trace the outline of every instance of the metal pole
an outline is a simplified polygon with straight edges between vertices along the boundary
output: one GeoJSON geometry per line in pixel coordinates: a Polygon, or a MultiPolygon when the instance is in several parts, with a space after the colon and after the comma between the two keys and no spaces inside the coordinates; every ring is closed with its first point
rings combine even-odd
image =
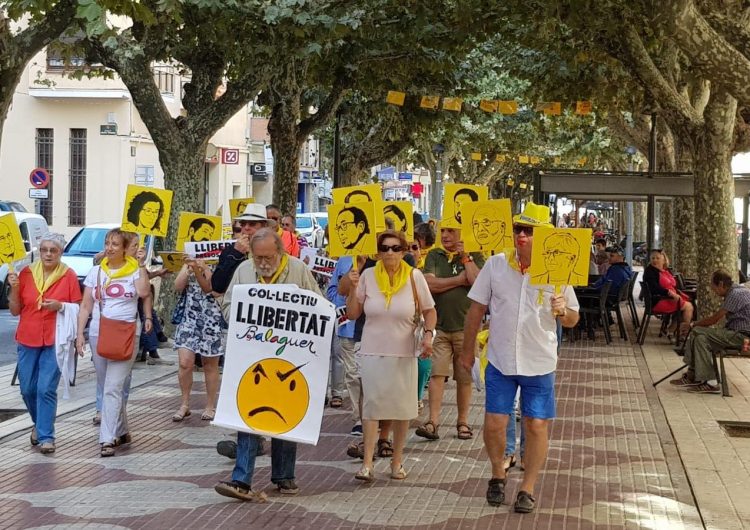
{"type": "Polygon", "coordinates": [[[654,248],[655,240],[655,215],[656,203],[654,195],[647,195],[647,251],[650,252],[650,250],[654,248]]]}
{"type": "Polygon", "coordinates": [[[656,171],[657,157],[657,115],[654,111],[651,115],[651,124],[649,144],[648,149],[649,177],[653,177],[653,175],[656,171]]]}
{"type": "Polygon", "coordinates": [[[748,256],[749,252],[748,245],[748,235],[749,213],[748,209],[750,206],[750,196],[744,195],[742,202],[743,206],[742,229],[740,249],[741,251],[741,269],[744,275],[747,277],[748,271],[748,256]]]}
{"type": "Polygon", "coordinates": [[[436,219],[440,218],[442,211],[442,153],[438,153],[436,157],[436,175],[435,184],[432,191],[431,218],[436,219]]]}
{"type": "Polygon", "coordinates": [[[336,188],[340,187],[341,182],[340,165],[340,117],[341,111],[339,107],[335,115],[335,124],[333,150],[333,187],[336,188]]]}
{"type": "Polygon", "coordinates": [[[626,207],[626,225],[625,256],[626,262],[632,266],[633,262],[634,225],[634,206],[632,201],[628,201],[626,207]]]}

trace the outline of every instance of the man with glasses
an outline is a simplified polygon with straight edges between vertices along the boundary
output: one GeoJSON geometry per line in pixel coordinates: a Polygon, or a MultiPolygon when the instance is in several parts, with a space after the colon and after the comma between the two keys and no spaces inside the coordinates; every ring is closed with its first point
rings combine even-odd
{"type": "Polygon", "coordinates": [[[335,227],[339,240],[346,251],[346,255],[365,255],[363,248],[366,242],[366,238],[371,232],[367,218],[364,212],[360,209],[356,207],[348,207],[341,210],[336,218],[335,227]]]}
{"type": "Polygon", "coordinates": [[[532,277],[534,284],[550,284],[584,285],[588,284],[588,278],[581,275],[574,270],[580,253],[580,246],[577,240],[569,233],[555,233],[545,238],[543,245],[543,255],[546,272],[532,277]]]}
{"type": "MultiPolygon", "coordinates": [[[[317,283],[307,266],[300,260],[286,254],[281,239],[273,228],[263,228],[256,231],[250,240],[250,259],[243,262],[237,268],[227,289],[222,305],[224,317],[229,320],[232,297],[232,290],[235,285],[266,283],[294,285],[321,295],[317,283]]],[[[260,437],[239,431],[236,451],[236,462],[230,481],[222,481],[215,485],[215,491],[221,495],[246,501],[262,502],[266,499],[264,493],[251,490],[252,480],[260,437]]],[[[295,482],[296,443],[274,438],[272,442],[271,459],[271,480],[281,494],[294,495],[298,493],[299,489],[295,482]]]]}
{"type": "Polygon", "coordinates": [[[445,384],[451,374],[457,385],[457,402],[458,414],[456,427],[458,440],[467,440],[473,438],[473,431],[468,422],[468,413],[471,402],[472,382],[471,371],[463,368],[458,361],[463,345],[463,335],[464,321],[470,302],[467,295],[485,261],[481,253],[465,254],[461,238],[460,225],[453,219],[446,219],[441,224],[440,234],[442,247],[431,250],[427,255],[423,272],[434,299],[438,316],[430,380],[428,388],[429,420],[415,430],[418,436],[431,440],[438,440],[441,410],[445,384]]]}
{"type": "Polygon", "coordinates": [[[548,447],[548,424],[555,415],[554,379],[557,360],[557,324],[572,328],[578,321],[578,302],[572,287],[566,286],[558,296],[553,289],[530,284],[527,270],[530,266],[535,228],[541,226],[551,227],[548,207],[529,203],[522,214],[515,216],[513,229],[515,250],[495,255],[489,259],[479,274],[469,294],[471,305],[466,316],[461,364],[470,371],[475,361],[476,338],[488,309],[490,317],[485,376],[486,400],[485,406],[484,443],[491,462],[492,476],[489,482],[486,497],[491,506],[500,506],[505,498],[506,471],[504,465],[507,423],[514,410],[514,402],[519,386],[521,395],[521,409],[526,433],[523,477],[514,507],[515,512],[529,513],[535,509],[534,485],[546,458],[548,447]]]}
{"type": "Polygon", "coordinates": [[[480,246],[483,253],[487,254],[493,251],[499,251],[512,245],[512,240],[509,235],[506,235],[506,227],[504,222],[498,216],[500,212],[489,205],[484,205],[477,207],[472,218],[472,230],[475,239],[480,246]]]}

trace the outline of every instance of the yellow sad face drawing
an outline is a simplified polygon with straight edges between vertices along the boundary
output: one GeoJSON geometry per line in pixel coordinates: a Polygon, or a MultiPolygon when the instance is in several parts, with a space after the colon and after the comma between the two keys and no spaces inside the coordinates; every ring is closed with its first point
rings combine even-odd
{"type": "Polygon", "coordinates": [[[296,366],[286,360],[275,358],[265,358],[251,365],[243,375],[238,386],[237,395],[238,412],[246,425],[254,430],[274,434],[286,433],[296,427],[305,416],[309,405],[309,389],[307,381],[300,370],[304,365],[296,366]]]}

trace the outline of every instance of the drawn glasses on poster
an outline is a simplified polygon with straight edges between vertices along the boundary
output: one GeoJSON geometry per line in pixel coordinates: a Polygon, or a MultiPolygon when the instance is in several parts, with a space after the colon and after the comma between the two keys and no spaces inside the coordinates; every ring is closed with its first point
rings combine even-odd
{"type": "Polygon", "coordinates": [[[126,217],[129,224],[137,228],[136,232],[144,232],[161,231],[160,226],[164,212],[164,204],[161,198],[155,193],[148,191],[137,193],[129,204],[126,217]]]}
{"type": "Polygon", "coordinates": [[[335,228],[339,239],[348,256],[357,250],[361,250],[361,246],[364,242],[364,238],[371,232],[366,214],[360,209],[356,207],[349,207],[341,210],[336,219],[335,228]]]}
{"type": "Polygon", "coordinates": [[[477,207],[472,217],[471,222],[472,231],[475,239],[483,250],[496,250],[509,245],[503,241],[506,237],[506,223],[502,220],[497,218],[497,214],[490,205],[483,205],[477,207]]]}
{"type": "Polygon", "coordinates": [[[548,236],[544,239],[542,255],[544,259],[544,272],[533,277],[534,283],[552,284],[583,285],[587,284],[587,278],[584,278],[574,270],[580,254],[580,245],[572,234],[558,232],[548,236]]]}

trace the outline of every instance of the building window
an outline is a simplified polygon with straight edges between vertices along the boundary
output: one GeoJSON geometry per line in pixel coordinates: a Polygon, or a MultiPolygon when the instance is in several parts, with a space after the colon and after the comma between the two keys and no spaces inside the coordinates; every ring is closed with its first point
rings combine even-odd
{"type": "Polygon", "coordinates": [[[70,129],[70,138],[69,177],[70,181],[69,194],[69,226],[82,226],[86,224],[86,184],[87,162],[87,129],[70,129]]]}
{"type": "Polygon", "coordinates": [[[153,67],[153,72],[156,85],[162,94],[174,95],[175,83],[175,71],[174,67],[166,65],[158,65],[153,67]]]}
{"type": "Polygon", "coordinates": [[[48,199],[37,199],[35,202],[35,211],[46,219],[48,224],[52,225],[53,207],[52,203],[53,197],[53,161],[54,134],[53,129],[41,128],[36,129],[36,166],[46,169],[50,176],[50,181],[47,187],[48,195],[48,199]]]}

